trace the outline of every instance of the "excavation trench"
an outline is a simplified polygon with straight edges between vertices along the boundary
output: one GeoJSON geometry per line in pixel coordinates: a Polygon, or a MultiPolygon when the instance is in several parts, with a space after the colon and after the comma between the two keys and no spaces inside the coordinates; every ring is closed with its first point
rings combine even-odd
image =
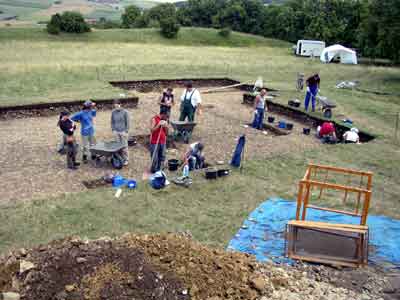
{"type": "MultiPolygon", "coordinates": [[[[272,100],[267,100],[266,102],[269,112],[275,113],[281,115],[286,116],[298,122],[303,124],[307,127],[315,128],[318,126],[322,125],[323,122],[327,121],[334,122],[338,137],[340,137],[347,131],[352,127],[339,123],[336,121],[315,116],[313,116],[297,108],[291,107],[271,101],[272,100]]],[[[367,132],[360,130],[359,133],[360,142],[364,142],[363,143],[371,141],[376,138],[375,136],[367,132]]],[[[242,103],[246,105],[252,105],[254,102],[255,96],[248,94],[244,94],[242,103]]]]}

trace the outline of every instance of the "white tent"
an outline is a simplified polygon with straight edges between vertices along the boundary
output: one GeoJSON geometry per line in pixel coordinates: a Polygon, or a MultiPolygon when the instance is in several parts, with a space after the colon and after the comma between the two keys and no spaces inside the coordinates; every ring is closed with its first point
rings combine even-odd
{"type": "Polygon", "coordinates": [[[343,46],[336,44],[338,45],[333,45],[325,48],[322,52],[320,56],[320,60],[325,63],[328,63],[337,58],[341,60],[339,61],[344,64],[357,64],[357,57],[356,52],[350,49],[343,46]]]}

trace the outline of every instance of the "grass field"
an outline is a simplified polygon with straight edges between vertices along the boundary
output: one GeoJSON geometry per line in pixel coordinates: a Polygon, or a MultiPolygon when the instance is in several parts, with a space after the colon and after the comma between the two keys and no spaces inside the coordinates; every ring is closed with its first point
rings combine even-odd
{"type": "Polygon", "coordinates": [[[0,29],[0,100],[2,105],[71,99],[102,98],[118,95],[120,91],[109,86],[107,80],[225,76],[245,81],[263,77],[267,86],[281,90],[279,101],[285,102],[294,96],[300,99],[304,96],[294,90],[296,73],[319,71],[322,79],[321,93],[339,104],[334,113],[338,119],[345,117],[353,119],[357,126],[376,135],[377,139],[367,144],[326,146],[303,153],[295,149],[290,153],[266,160],[248,162],[243,173],[235,172],[231,177],[217,183],[207,183],[199,178],[191,189],[185,190],[172,187],[165,192],[154,192],[142,183],[138,191],[125,193],[119,201],[115,199],[111,190],[91,191],[6,207],[0,209],[0,249],[30,245],[71,234],[93,237],[118,234],[128,231],[153,232],[183,230],[190,230],[196,238],[206,243],[223,246],[227,243],[249,212],[268,197],[277,196],[293,199],[296,193],[296,183],[303,174],[308,162],[324,163],[375,172],[372,212],[400,218],[400,170],[400,145],[394,141],[395,114],[400,111],[400,100],[398,96],[382,95],[335,89],[335,84],[342,80],[360,80],[363,88],[371,90],[400,93],[400,68],[365,66],[324,65],[318,62],[292,56],[287,43],[244,35],[234,34],[230,40],[223,39],[213,30],[183,29],[177,40],[163,40],[155,30],[129,30],[97,31],[82,36],[62,35],[58,37],[50,37],[39,29],[0,29]]]}

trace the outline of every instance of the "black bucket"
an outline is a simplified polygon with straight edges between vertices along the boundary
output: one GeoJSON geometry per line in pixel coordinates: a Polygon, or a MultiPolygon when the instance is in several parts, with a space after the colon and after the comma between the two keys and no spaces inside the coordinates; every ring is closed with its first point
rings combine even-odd
{"type": "Polygon", "coordinates": [[[286,123],[286,129],[288,130],[292,130],[293,128],[293,123],[286,123]]]}
{"type": "Polygon", "coordinates": [[[205,175],[206,179],[216,179],[218,175],[218,171],[217,170],[212,168],[209,168],[205,170],[205,175]]]}
{"type": "Polygon", "coordinates": [[[275,118],[270,116],[269,118],[268,116],[268,122],[270,123],[274,123],[275,118]]]}
{"type": "Polygon", "coordinates": [[[217,172],[218,177],[223,177],[229,175],[230,171],[229,169],[219,169],[217,172]]]}
{"type": "Polygon", "coordinates": [[[180,164],[179,160],[175,159],[172,159],[168,160],[168,167],[169,171],[174,171],[178,170],[179,164],[180,164]]]}
{"type": "Polygon", "coordinates": [[[309,128],[303,128],[303,134],[306,135],[310,135],[311,129],[309,128]]]}

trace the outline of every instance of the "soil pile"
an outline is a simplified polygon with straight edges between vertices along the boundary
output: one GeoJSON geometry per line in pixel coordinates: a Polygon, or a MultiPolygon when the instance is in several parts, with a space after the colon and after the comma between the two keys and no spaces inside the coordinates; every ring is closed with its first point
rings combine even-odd
{"type": "Polygon", "coordinates": [[[343,277],[342,271],[323,267],[311,267],[307,265],[281,266],[271,263],[259,264],[249,255],[208,248],[181,234],[153,235],[141,235],[127,234],[118,239],[103,238],[95,241],[90,241],[73,238],[58,241],[30,250],[22,249],[0,259],[0,292],[16,293],[21,299],[50,300],[99,300],[103,299],[132,300],[164,299],[169,300],[186,300],[190,299],[205,300],[239,299],[248,300],[289,299],[323,299],[327,300],[340,299],[380,299],[386,284],[385,278],[371,271],[367,276],[361,272],[348,273],[345,283],[334,279],[343,277]],[[363,279],[357,281],[358,276],[363,279]]]}

